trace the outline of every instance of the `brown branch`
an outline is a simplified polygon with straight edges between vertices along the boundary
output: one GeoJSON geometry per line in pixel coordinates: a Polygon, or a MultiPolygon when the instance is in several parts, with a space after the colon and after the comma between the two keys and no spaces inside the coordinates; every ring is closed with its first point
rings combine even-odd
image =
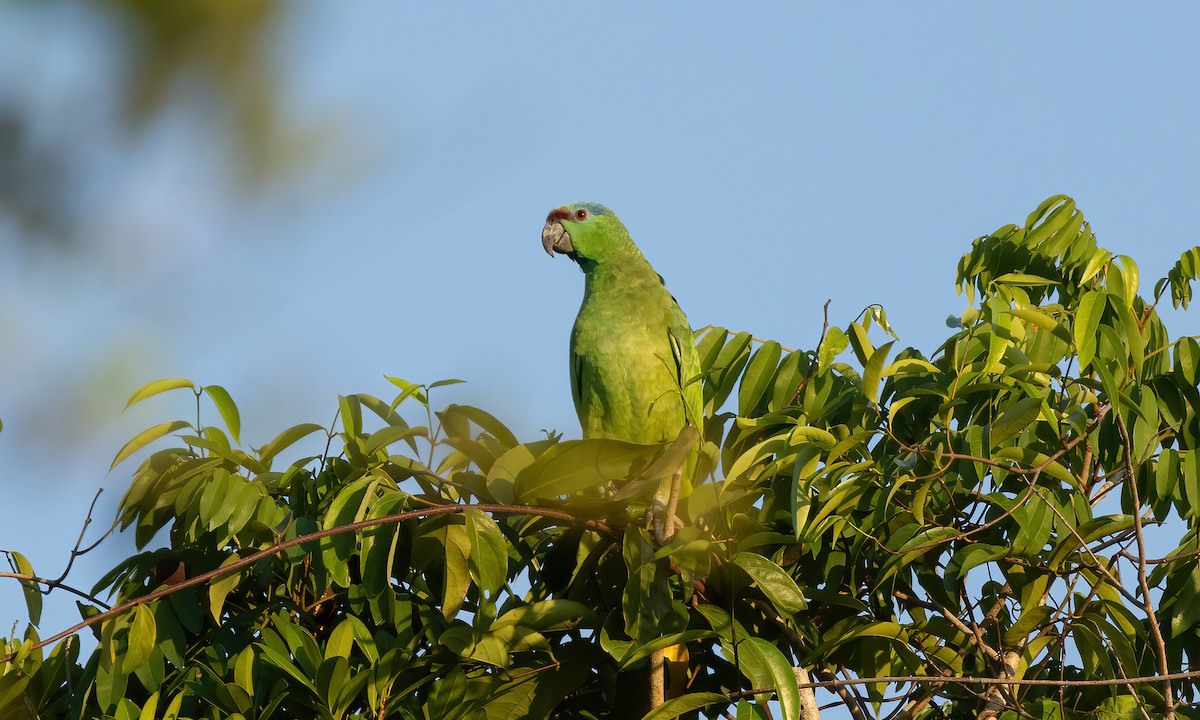
{"type": "MultiPolygon", "coordinates": [[[[566,512],[547,508],[493,504],[453,504],[408,511],[380,518],[368,519],[303,535],[254,553],[238,561],[133,599],[90,617],[74,626],[32,646],[31,650],[42,648],[99,622],[119,615],[139,606],[240,570],[262,559],[299,545],[366,528],[398,523],[417,518],[460,513],[472,508],[491,513],[534,516],[563,521],[615,537],[617,534],[612,527],[602,522],[578,517],[566,512]]],[[[0,664],[11,662],[18,653],[12,652],[0,657],[0,664]]]]}
{"type": "MultiPolygon", "coordinates": [[[[1200,669],[1169,674],[1111,679],[1045,679],[1013,678],[1005,679],[975,676],[943,676],[909,675],[866,677],[813,681],[799,685],[800,687],[829,688],[885,683],[890,684],[924,683],[933,682],[966,685],[978,684],[987,686],[1000,685],[1050,687],[1100,687],[1126,685],[1137,685],[1200,679],[1200,669]]],[[[732,699],[764,693],[771,693],[774,689],[751,689],[728,694],[732,699]]]]}
{"type": "MultiPolygon", "coordinates": [[[[1138,580],[1142,595],[1143,606],[1159,664],[1161,674],[1166,675],[1169,669],[1169,662],[1165,643],[1159,627],[1148,581],[1146,557],[1146,544],[1141,516],[1141,504],[1136,475],[1133,468],[1131,454],[1134,449],[1124,422],[1117,422],[1124,447],[1124,460],[1126,479],[1130,487],[1134,511],[1133,515],[1138,553],[1138,560],[1137,564],[1138,580]]],[[[1165,720],[1174,720],[1176,714],[1173,688],[1170,680],[1163,680],[1163,687],[1165,710],[1165,720]]]]}

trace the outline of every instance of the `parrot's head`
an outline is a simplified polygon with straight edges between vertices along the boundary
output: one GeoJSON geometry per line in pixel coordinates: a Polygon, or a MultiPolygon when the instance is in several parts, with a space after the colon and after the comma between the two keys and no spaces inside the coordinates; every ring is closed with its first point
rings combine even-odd
{"type": "Polygon", "coordinates": [[[556,253],[564,254],[585,267],[615,258],[633,246],[626,229],[614,213],[605,206],[589,202],[576,202],[556,208],[549,213],[542,234],[542,244],[547,253],[552,256],[556,253]]]}

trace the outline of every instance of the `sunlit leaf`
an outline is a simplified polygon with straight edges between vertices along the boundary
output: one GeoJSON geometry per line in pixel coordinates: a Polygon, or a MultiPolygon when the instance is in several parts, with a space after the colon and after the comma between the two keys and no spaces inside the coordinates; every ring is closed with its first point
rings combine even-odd
{"type": "Polygon", "coordinates": [[[423,427],[411,427],[395,425],[387,425],[373,432],[364,440],[363,451],[368,455],[373,455],[378,451],[396,442],[418,436],[427,437],[427,430],[423,427]]]}
{"type": "Polygon", "coordinates": [[[518,473],[515,484],[515,494],[518,501],[527,502],[538,499],[571,495],[590,487],[605,487],[608,483],[631,479],[637,469],[645,469],[662,447],[658,445],[644,445],[604,439],[588,439],[558,443],[549,449],[532,463],[518,473]]]}
{"type": "Polygon", "coordinates": [[[145,605],[139,605],[132,610],[132,617],[129,628],[126,652],[121,659],[121,668],[123,673],[130,674],[147,662],[156,644],[156,626],[153,612],[145,605]]]}
{"type": "Polygon", "coordinates": [[[1089,291],[1083,295],[1076,310],[1074,325],[1074,337],[1081,370],[1089,367],[1096,352],[1097,330],[1106,304],[1104,293],[1099,291],[1089,291]]]}
{"type": "Polygon", "coordinates": [[[162,379],[151,382],[144,385],[134,392],[126,403],[126,408],[147,398],[167,391],[186,387],[194,391],[195,387],[193,382],[184,378],[176,378],[172,379],[162,379]]]}
{"type": "Polygon", "coordinates": [[[445,379],[432,382],[428,386],[429,389],[457,384],[465,383],[465,380],[454,378],[449,379],[445,379]]]}
{"type": "Polygon", "coordinates": [[[411,397],[415,398],[422,406],[428,407],[428,399],[423,391],[423,386],[419,384],[413,383],[402,378],[391,376],[384,376],[388,381],[402,390],[402,393],[391,403],[391,408],[394,409],[400,405],[407,399],[411,397]]]}
{"type": "Polygon", "coordinates": [[[756,350],[750,359],[742,376],[738,397],[738,409],[743,414],[747,414],[759,403],[767,389],[777,369],[782,352],[780,344],[774,341],[767,341],[756,350]]]}
{"type": "Polygon", "coordinates": [[[492,518],[478,509],[470,508],[465,513],[466,527],[471,549],[468,558],[468,565],[471,576],[481,589],[492,592],[501,587],[507,581],[508,561],[508,553],[507,544],[499,527],[492,518]]]}
{"type": "Polygon", "coordinates": [[[873,402],[878,401],[879,385],[882,374],[883,367],[894,341],[890,341],[876,349],[872,352],[869,359],[865,365],[862,384],[862,390],[867,399],[873,402]]]}
{"type": "MultiPolygon", "coordinates": [[[[42,601],[43,597],[38,584],[31,579],[21,579],[20,583],[28,614],[30,624],[39,625],[41,621],[41,614],[43,605],[42,601]]],[[[24,554],[14,551],[5,551],[11,558],[15,566],[16,572],[31,578],[35,576],[32,566],[24,554]]]]}
{"type": "Polygon", "coordinates": [[[178,430],[192,427],[189,423],[182,421],[172,421],[156,425],[141,432],[123,446],[114,459],[110,467],[110,471],[131,455],[155,440],[178,430]]]}
{"type": "Polygon", "coordinates": [[[322,432],[326,429],[314,423],[303,423],[284,430],[272,440],[259,449],[259,458],[264,463],[268,463],[281,452],[303,438],[315,432],[322,432]]]}
{"type": "Polygon", "coordinates": [[[507,448],[511,448],[517,445],[517,440],[510,430],[493,415],[473,406],[452,404],[446,407],[445,413],[455,412],[462,415],[477,425],[497,439],[507,448]]]}
{"type": "MultiPolygon", "coordinates": [[[[233,591],[241,580],[241,572],[232,572],[209,582],[208,590],[209,611],[214,620],[219,624],[221,623],[222,613],[225,601],[229,593],[233,591]]],[[[239,558],[232,554],[222,562],[221,568],[237,562],[239,558]]]]}
{"type": "Polygon", "coordinates": [[[779,611],[783,616],[796,615],[807,607],[803,594],[792,577],[785,572],[780,566],[763,556],[748,552],[739,552],[732,558],[732,562],[742,568],[779,611]]]}
{"type": "Polygon", "coordinates": [[[219,385],[208,385],[203,388],[203,392],[211,398],[235,442],[240,443],[240,415],[236,405],[227,391],[219,385]]]}
{"type": "Polygon", "coordinates": [[[742,640],[737,646],[739,669],[747,678],[754,689],[774,689],[783,712],[783,717],[792,720],[800,720],[800,699],[795,677],[790,663],[778,648],[763,638],[752,637],[742,640]]]}

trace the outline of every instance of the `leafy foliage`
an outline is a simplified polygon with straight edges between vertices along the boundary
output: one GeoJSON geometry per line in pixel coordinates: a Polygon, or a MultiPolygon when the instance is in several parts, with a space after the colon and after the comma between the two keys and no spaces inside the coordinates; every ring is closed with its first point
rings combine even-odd
{"type": "MultiPolygon", "coordinates": [[[[875,305],[844,327],[830,328],[811,352],[715,327],[697,337],[706,410],[705,426],[661,447],[551,436],[523,444],[491,413],[460,404],[433,411],[435,388],[389,377],[401,393],[389,403],[367,393],[340,397],[335,426],[295,425],[258,449],[240,448],[238,408],[224,389],[174,379],[146,385],[130,401],[181,389],[213,402],[225,428],[179,420],[155,425],[120,450],[117,464],[166,435],[177,441],[142,461],[122,502],[120,525],[133,529],[140,551],[104,576],[93,591],[115,594],[121,613],[81,604],[82,614],[98,618],[99,648],[80,665],[77,643],[60,642],[44,657],[33,628],[8,643],[15,656],[0,669],[0,709],[30,707],[45,717],[581,718],[630,717],[646,660],[655,650],[686,643],[690,652],[681,694],[646,715],[661,719],[683,713],[764,718],[768,699],[790,719],[810,700],[795,681],[800,667],[818,681],[857,680],[832,690],[854,716],[1075,718],[1198,716],[1195,678],[1163,679],[1186,671],[1200,654],[1197,504],[1200,499],[1200,342],[1169,338],[1155,308],[1167,289],[1179,308],[1190,302],[1200,248],[1190,249],[1146,301],[1135,262],[1102,249],[1072,199],[1056,195],[1026,219],[976,240],[958,265],[958,286],[972,302],[934,353],[900,349],[882,308],[875,305]],[[704,476],[680,506],[681,529],[661,548],[644,527],[651,496],[699,441],[704,476]],[[1178,546],[1155,559],[1147,547],[1150,532],[1178,546]],[[285,464],[281,458],[320,438],[319,448],[285,464]],[[423,425],[404,419],[401,409],[419,410],[423,425]]],[[[28,585],[33,574],[21,555],[10,553],[28,585]]],[[[41,596],[29,593],[31,618],[41,596]]]]}

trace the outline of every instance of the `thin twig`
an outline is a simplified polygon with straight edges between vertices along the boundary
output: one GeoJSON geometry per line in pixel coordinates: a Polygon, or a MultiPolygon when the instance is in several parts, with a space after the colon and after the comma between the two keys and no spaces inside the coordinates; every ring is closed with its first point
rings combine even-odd
{"type": "Polygon", "coordinates": [[[824,341],[829,326],[828,319],[828,309],[832,299],[827,299],[823,307],[823,312],[824,316],[822,330],[818,341],[817,348],[811,361],[808,371],[791,398],[785,406],[791,406],[797,403],[805,388],[812,378],[817,368],[819,359],[820,348],[824,341]]]}
{"type": "Polygon", "coordinates": [[[0,578],[8,578],[35,583],[46,586],[47,590],[39,591],[43,594],[47,594],[52,589],[61,589],[94,603],[102,606],[107,609],[111,607],[97,598],[83,591],[70,586],[63,583],[59,580],[44,578],[35,575],[12,572],[0,572],[0,578]]]}

